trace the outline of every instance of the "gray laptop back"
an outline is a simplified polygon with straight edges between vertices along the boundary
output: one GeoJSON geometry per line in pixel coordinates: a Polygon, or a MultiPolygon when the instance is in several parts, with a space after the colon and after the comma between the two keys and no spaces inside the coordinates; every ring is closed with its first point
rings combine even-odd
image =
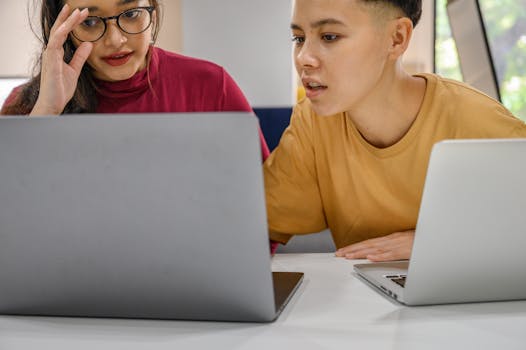
{"type": "Polygon", "coordinates": [[[438,143],[434,148],[431,157],[424,190],[404,295],[405,304],[431,304],[526,299],[526,255],[524,251],[526,244],[526,188],[525,184],[526,166],[526,140],[457,140],[438,143]]]}
{"type": "Polygon", "coordinates": [[[0,121],[0,312],[12,314],[162,318],[204,320],[269,321],[276,317],[269,251],[257,117],[244,113],[177,115],[128,115],[70,116],[34,119],[7,118],[0,121]]]}

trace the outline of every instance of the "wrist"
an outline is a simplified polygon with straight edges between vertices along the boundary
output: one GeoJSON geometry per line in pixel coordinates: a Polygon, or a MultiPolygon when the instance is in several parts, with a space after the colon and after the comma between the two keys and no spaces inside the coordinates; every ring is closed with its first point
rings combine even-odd
{"type": "Polygon", "coordinates": [[[52,106],[46,105],[48,104],[43,103],[38,99],[33,109],[29,115],[32,116],[44,116],[55,115],[59,115],[63,112],[63,107],[62,109],[52,106]]]}

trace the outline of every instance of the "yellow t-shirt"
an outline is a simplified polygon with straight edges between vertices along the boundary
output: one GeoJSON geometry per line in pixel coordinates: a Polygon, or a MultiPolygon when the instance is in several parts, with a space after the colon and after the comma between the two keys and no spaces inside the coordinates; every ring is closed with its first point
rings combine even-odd
{"type": "Polygon", "coordinates": [[[318,232],[329,227],[337,248],[364,240],[415,228],[431,148],[436,142],[447,139],[526,137],[526,124],[515,117],[500,104],[482,93],[464,84],[429,74],[421,74],[428,81],[423,103],[415,121],[405,136],[393,146],[381,149],[374,147],[363,138],[345,113],[322,117],[315,115],[308,100],[301,101],[294,109],[290,125],[284,133],[279,145],[264,164],[264,169],[270,238],[276,242],[286,243],[292,235],[318,232]]]}

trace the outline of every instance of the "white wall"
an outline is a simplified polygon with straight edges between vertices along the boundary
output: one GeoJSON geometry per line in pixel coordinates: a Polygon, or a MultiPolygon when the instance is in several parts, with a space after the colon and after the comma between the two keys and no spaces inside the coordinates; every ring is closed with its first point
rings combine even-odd
{"type": "Polygon", "coordinates": [[[271,107],[290,106],[293,101],[293,84],[290,30],[291,0],[260,0],[256,1],[242,0],[181,0],[183,19],[183,52],[189,55],[209,59],[224,66],[240,86],[254,107],[271,107]]]}
{"type": "MultiPolygon", "coordinates": [[[[14,76],[25,77],[31,74],[34,63],[37,57],[38,48],[40,44],[36,37],[31,30],[29,23],[28,6],[28,0],[0,0],[0,28],[2,47],[0,55],[0,77],[5,76],[13,77],[14,76]]],[[[38,28],[38,22],[36,27],[38,28]]]]}

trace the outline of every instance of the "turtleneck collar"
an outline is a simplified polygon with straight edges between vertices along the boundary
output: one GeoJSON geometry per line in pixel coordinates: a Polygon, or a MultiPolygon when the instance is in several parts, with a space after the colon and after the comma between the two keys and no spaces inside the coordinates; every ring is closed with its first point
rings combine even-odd
{"type": "Polygon", "coordinates": [[[151,86],[148,80],[148,73],[152,84],[157,76],[159,59],[157,49],[152,46],[150,49],[151,57],[149,67],[143,69],[130,78],[122,81],[111,82],[95,79],[95,82],[98,88],[98,95],[102,98],[111,98],[113,99],[130,98],[141,94],[151,86]]]}

